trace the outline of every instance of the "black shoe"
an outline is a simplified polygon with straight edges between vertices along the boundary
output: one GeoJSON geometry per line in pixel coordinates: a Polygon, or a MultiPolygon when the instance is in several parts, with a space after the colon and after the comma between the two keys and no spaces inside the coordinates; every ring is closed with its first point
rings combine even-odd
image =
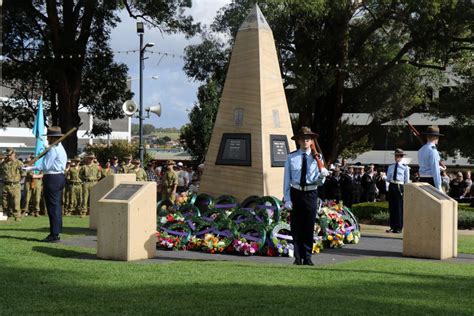
{"type": "Polygon", "coordinates": [[[395,231],[391,229],[389,229],[385,231],[387,232],[385,233],[392,233],[395,231]]]}
{"type": "Polygon", "coordinates": [[[55,235],[49,235],[44,239],[43,238],[42,242],[59,242],[60,240],[60,239],[59,235],[53,236],[55,235]]]}
{"type": "Polygon", "coordinates": [[[392,232],[396,234],[398,234],[402,233],[402,230],[396,229],[398,230],[393,230],[392,232]]]}
{"type": "Polygon", "coordinates": [[[303,265],[314,266],[314,264],[311,259],[308,259],[303,261],[303,265]]]}
{"type": "Polygon", "coordinates": [[[295,259],[293,263],[295,265],[302,265],[302,263],[301,259],[295,259]]]}

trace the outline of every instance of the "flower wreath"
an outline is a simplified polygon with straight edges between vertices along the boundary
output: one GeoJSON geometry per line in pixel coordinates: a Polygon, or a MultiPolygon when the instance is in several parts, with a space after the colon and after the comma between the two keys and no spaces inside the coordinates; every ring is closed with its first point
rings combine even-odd
{"type": "Polygon", "coordinates": [[[239,228],[238,235],[239,233],[239,238],[244,238],[248,241],[254,242],[258,242],[259,250],[262,249],[265,244],[266,240],[266,226],[262,224],[250,224],[239,228]]]}

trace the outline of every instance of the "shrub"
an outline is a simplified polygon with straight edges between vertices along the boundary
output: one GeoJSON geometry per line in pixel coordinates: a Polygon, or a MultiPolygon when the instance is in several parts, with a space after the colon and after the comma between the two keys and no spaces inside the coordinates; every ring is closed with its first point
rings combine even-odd
{"type": "Polygon", "coordinates": [[[458,213],[458,229],[474,229],[474,212],[470,211],[459,210],[458,213]]]}
{"type": "Polygon", "coordinates": [[[371,224],[376,225],[383,225],[388,226],[389,224],[389,213],[387,212],[379,212],[381,213],[374,214],[370,220],[371,224]]]}
{"type": "Polygon", "coordinates": [[[379,213],[384,212],[388,213],[388,202],[367,202],[363,203],[360,203],[352,205],[352,211],[358,220],[364,221],[365,220],[369,220],[373,218],[373,216],[379,213]]]}
{"type": "MultiPolygon", "coordinates": [[[[138,158],[139,154],[138,146],[130,144],[124,140],[113,140],[109,147],[105,144],[100,144],[88,145],[86,148],[86,152],[91,152],[95,154],[98,160],[102,165],[106,163],[107,159],[108,159],[114,156],[118,157],[120,162],[122,162],[124,157],[131,154],[134,158],[138,158]]],[[[145,150],[144,155],[144,160],[143,165],[145,165],[150,159],[151,161],[151,157],[145,150]]]]}
{"type": "MultiPolygon", "coordinates": [[[[359,222],[374,225],[389,225],[389,215],[388,202],[376,202],[374,203],[369,202],[365,203],[354,204],[352,207],[352,211],[354,215],[355,215],[359,222]]],[[[474,229],[474,208],[463,205],[462,207],[458,207],[458,229],[474,229]]]]}

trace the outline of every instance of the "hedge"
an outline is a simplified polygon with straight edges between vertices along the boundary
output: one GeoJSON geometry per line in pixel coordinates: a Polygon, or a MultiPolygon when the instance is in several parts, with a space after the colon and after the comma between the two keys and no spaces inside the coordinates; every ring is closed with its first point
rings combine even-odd
{"type": "MultiPolygon", "coordinates": [[[[352,212],[360,222],[369,224],[378,225],[382,225],[389,226],[389,217],[388,202],[367,202],[365,203],[354,204],[352,207],[352,212]]],[[[474,229],[474,208],[466,206],[462,206],[464,207],[459,207],[458,214],[458,229],[474,229]]]]}

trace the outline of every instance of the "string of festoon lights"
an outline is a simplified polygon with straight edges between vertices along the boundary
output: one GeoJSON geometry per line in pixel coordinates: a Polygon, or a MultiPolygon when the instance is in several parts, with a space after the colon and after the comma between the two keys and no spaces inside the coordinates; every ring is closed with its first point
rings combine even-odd
{"type": "MultiPolygon", "coordinates": [[[[306,68],[334,68],[338,69],[353,68],[364,68],[386,66],[390,64],[401,65],[405,64],[420,65],[442,68],[454,63],[454,61],[464,63],[465,61],[468,67],[473,66],[474,58],[474,52],[471,57],[462,57],[455,60],[451,58],[447,62],[440,59],[426,61],[422,61],[411,59],[403,59],[396,61],[386,61],[369,63],[349,62],[342,64],[320,63],[310,63],[308,64],[289,62],[283,64],[287,67],[298,68],[308,67],[306,68]]],[[[88,53],[87,55],[93,58],[98,58],[110,56],[112,54],[126,54],[124,55],[138,53],[140,49],[134,49],[132,50],[122,50],[100,53],[88,53]]],[[[62,54],[60,55],[45,55],[37,56],[34,58],[47,59],[68,59],[81,58],[84,56],[80,54],[62,54]]],[[[173,58],[185,59],[185,56],[177,53],[167,52],[147,49],[145,53],[155,55],[173,58]]],[[[200,59],[194,59],[194,62],[198,62],[200,59]]]]}

